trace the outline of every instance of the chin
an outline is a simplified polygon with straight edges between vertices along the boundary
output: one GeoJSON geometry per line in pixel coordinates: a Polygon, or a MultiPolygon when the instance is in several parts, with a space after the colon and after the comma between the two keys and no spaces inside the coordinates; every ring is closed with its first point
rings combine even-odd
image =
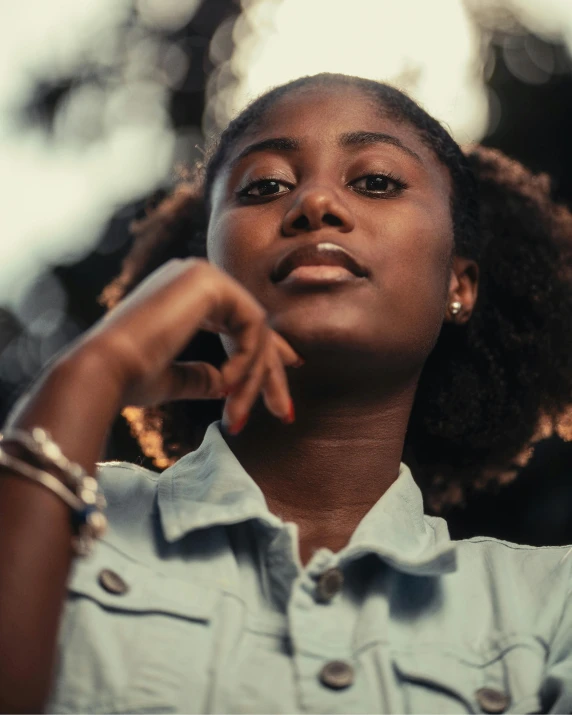
{"type": "Polygon", "coordinates": [[[345,378],[352,382],[368,384],[379,380],[382,373],[386,379],[398,383],[417,380],[430,350],[419,340],[411,341],[411,333],[396,334],[395,328],[380,323],[379,319],[373,324],[362,316],[343,320],[339,314],[328,321],[321,319],[311,320],[308,314],[304,320],[294,320],[285,315],[278,316],[270,321],[271,326],[304,358],[311,372],[320,379],[345,378]]]}
{"type": "Polygon", "coordinates": [[[289,342],[295,350],[307,358],[311,354],[328,352],[333,356],[334,354],[355,355],[372,351],[371,333],[367,334],[362,323],[343,324],[336,320],[328,321],[321,320],[313,322],[308,320],[303,321],[279,320],[271,320],[271,327],[289,342]]]}

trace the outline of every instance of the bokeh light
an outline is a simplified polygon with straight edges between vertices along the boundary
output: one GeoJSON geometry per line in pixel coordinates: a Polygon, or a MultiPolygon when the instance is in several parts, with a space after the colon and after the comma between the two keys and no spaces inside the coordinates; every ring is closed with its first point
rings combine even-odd
{"type": "Polygon", "coordinates": [[[469,141],[481,138],[487,126],[487,98],[482,79],[482,63],[478,30],[463,3],[458,0],[441,0],[437,3],[420,0],[402,0],[398,3],[381,0],[361,0],[350,5],[323,0],[242,0],[243,13],[233,28],[235,51],[226,66],[219,67],[218,79],[211,98],[210,114],[218,125],[223,125],[247,103],[268,88],[300,76],[326,71],[357,75],[389,82],[405,90],[448,126],[459,141],[469,141]],[[225,75],[236,78],[234,83],[225,80],[225,75]]]}
{"type": "Polygon", "coordinates": [[[92,249],[112,213],[122,205],[149,193],[166,178],[172,164],[175,141],[167,108],[169,87],[177,83],[187,67],[177,47],[163,42],[156,29],[173,28],[187,21],[196,8],[196,0],[156,1],[99,0],[93,4],[71,0],[30,0],[10,4],[10,12],[4,13],[0,45],[0,184],[4,205],[0,222],[3,258],[0,264],[0,304],[16,309],[37,276],[49,266],[78,260],[92,249]],[[35,121],[31,107],[40,86],[70,83],[51,122],[35,121]]]}
{"type": "Polygon", "coordinates": [[[534,85],[547,83],[559,69],[553,43],[562,43],[568,47],[568,54],[572,54],[572,2],[568,0],[548,0],[541,2],[534,0],[465,0],[466,6],[485,31],[502,33],[502,54],[505,65],[512,75],[522,82],[534,85]]]}
{"type": "MultiPolygon", "coordinates": [[[[0,35],[0,180],[3,201],[0,223],[2,258],[0,265],[0,382],[4,397],[11,398],[31,382],[48,362],[86,327],[74,317],[82,312],[69,302],[65,286],[53,268],[79,262],[97,246],[111,216],[120,214],[123,207],[147,195],[165,182],[173,165],[174,151],[186,148],[191,135],[175,136],[169,111],[170,92],[181,84],[189,68],[190,54],[167,35],[189,21],[201,0],[100,0],[96,2],[25,0],[5,8],[0,35]]],[[[116,250],[121,241],[101,242],[101,253],[116,250]]]]}
{"type": "Polygon", "coordinates": [[[196,10],[201,0],[137,0],[136,5],[140,17],[142,21],[152,27],[158,28],[171,31],[176,30],[185,25],[196,10]]]}

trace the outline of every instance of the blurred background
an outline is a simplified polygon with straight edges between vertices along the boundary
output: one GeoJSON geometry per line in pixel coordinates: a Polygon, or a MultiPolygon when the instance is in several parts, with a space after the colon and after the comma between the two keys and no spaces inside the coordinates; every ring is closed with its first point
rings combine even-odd
{"type": "MultiPolygon", "coordinates": [[[[103,314],[96,297],[117,272],[130,244],[129,223],[174,183],[179,167],[198,161],[207,142],[250,100],[270,87],[296,77],[323,71],[343,72],[387,81],[405,90],[445,124],[461,144],[477,142],[500,149],[533,169],[551,174],[555,198],[572,206],[572,4],[571,0],[352,0],[89,0],[0,0],[2,19],[0,34],[0,245],[0,420],[50,359],[103,314]]],[[[534,458],[514,483],[494,493],[480,494],[446,515],[454,538],[485,534],[529,544],[572,543],[572,445],[553,438],[537,445],[534,458]]],[[[143,461],[121,417],[117,420],[111,443],[111,457],[143,461]]]]}

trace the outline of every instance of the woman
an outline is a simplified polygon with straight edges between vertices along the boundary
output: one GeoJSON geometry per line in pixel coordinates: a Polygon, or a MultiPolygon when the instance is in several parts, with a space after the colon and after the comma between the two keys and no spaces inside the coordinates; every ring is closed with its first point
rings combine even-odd
{"type": "Polygon", "coordinates": [[[421,494],[401,456],[405,451],[418,476],[461,489],[474,482],[507,473],[544,423],[555,424],[570,402],[571,291],[558,249],[570,237],[569,214],[550,203],[546,186],[493,154],[477,153],[470,159],[481,179],[478,187],[467,161],[444,129],[398,90],[370,81],[338,75],[320,75],[292,82],[261,97],[229,125],[205,168],[204,185],[175,193],[140,229],[140,241],[106,298],[110,304],[171,255],[194,255],[203,219],[207,261],[184,258],[160,267],[52,366],[8,420],[3,452],[6,468],[0,481],[1,684],[3,707],[10,711],[109,712],[563,712],[572,706],[572,610],[568,601],[571,563],[567,548],[531,548],[484,538],[452,543],[442,519],[424,516],[421,494]],[[46,428],[67,458],[93,474],[112,420],[125,405],[141,408],[128,413],[150,455],[174,462],[161,476],[132,464],[112,463],[99,468],[110,527],[88,558],[72,561],[70,514],[95,501],[94,488],[34,428],[46,428]],[[193,340],[200,330],[219,335],[228,360],[175,364],[206,349],[193,340]],[[210,425],[197,451],[198,403],[204,399],[225,400],[222,421],[210,425]],[[45,490],[32,483],[48,470],[67,486],[62,496],[50,481],[45,490]],[[519,241],[514,240],[514,218],[521,219],[519,241]],[[177,401],[178,411],[156,406],[177,401]],[[479,191],[484,224],[479,227],[479,191]]]}

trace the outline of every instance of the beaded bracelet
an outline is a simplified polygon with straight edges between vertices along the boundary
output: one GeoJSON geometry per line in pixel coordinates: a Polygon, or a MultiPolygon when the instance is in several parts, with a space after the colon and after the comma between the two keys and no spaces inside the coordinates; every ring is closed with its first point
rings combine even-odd
{"type": "Polygon", "coordinates": [[[13,471],[14,475],[34,481],[49,489],[66,503],[71,508],[71,521],[73,533],[72,545],[75,553],[80,556],[86,556],[91,552],[94,540],[102,536],[107,526],[107,520],[103,512],[106,504],[104,496],[100,493],[97,480],[86,473],[81,466],[71,462],[62,454],[60,449],[47,432],[40,428],[35,428],[30,432],[14,429],[7,430],[0,438],[4,444],[16,444],[32,455],[45,466],[57,469],[65,479],[65,483],[45,470],[36,467],[23,460],[10,455],[0,444],[0,463],[13,471]]]}

